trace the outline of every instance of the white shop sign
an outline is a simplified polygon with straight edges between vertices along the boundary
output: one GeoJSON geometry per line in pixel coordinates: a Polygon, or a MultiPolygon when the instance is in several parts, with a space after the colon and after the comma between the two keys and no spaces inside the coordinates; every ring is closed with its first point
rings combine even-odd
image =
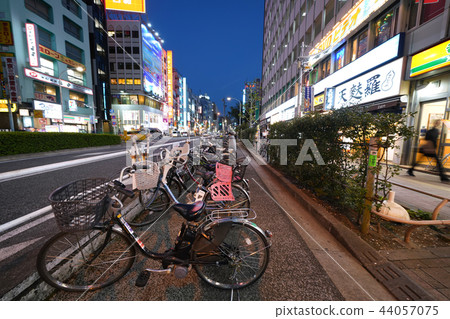
{"type": "Polygon", "coordinates": [[[35,110],[43,110],[44,112],[44,116],[45,118],[58,119],[62,119],[62,108],[60,104],[57,104],[46,102],[34,100],[34,106],[35,110]]]}
{"type": "Polygon", "coordinates": [[[55,77],[49,76],[49,75],[32,70],[25,68],[24,67],[25,75],[28,77],[37,80],[63,87],[76,91],[90,95],[94,95],[92,89],[83,86],[70,82],[55,77]]]}
{"type": "Polygon", "coordinates": [[[395,61],[346,83],[336,87],[334,108],[337,109],[370,102],[398,95],[400,94],[401,76],[403,61],[403,57],[395,61]]]}

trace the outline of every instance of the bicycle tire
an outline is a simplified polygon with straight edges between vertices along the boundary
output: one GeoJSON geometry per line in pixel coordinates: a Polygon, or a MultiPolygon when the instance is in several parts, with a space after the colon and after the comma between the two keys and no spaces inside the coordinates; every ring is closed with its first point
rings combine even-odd
{"type": "Polygon", "coordinates": [[[139,198],[142,205],[144,209],[135,216],[133,218],[125,217],[126,221],[132,226],[136,227],[140,227],[148,225],[154,222],[162,216],[167,211],[170,206],[170,199],[165,189],[159,188],[155,194],[156,189],[148,190],[141,190],[139,194],[139,198]]]}
{"type": "Polygon", "coordinates": [[[109,286],[124,276],[132,266],[136,257],[136,250],[131,240],[124,234],[121,231],[111,228],[110,232],[102,230],[92,230],[73,232],[62,232],[57,234],[47,241],[38,253],[37,262],[37,269],[40,276],[45,282],[54,287],[65,291],[76,292],[92,291],[109,286]]]}
{"type": "Polygon", "coordinates": [[[249,223],[240,221],[227,221],[216,223],[202,233],[196,240],[193,245],[192,252],[192,260],[193,266],[200,278],[210,285],[223,289],[240,289],[248,286],[254,283],[264,274],[269,262],[269,244],[267,239],[263,233],[254,226],[249,223]]]}
{"type": "Polygon", "coordinates": [[[250,208],[250,197],[248,193],[239,185],[232,183],[232,192],[235,199],[234,201],[216,201],[212,200],[210,192],[208,192],[205,198],[206,206],[208,210],[224,209],[241,208],[250,208]]]}

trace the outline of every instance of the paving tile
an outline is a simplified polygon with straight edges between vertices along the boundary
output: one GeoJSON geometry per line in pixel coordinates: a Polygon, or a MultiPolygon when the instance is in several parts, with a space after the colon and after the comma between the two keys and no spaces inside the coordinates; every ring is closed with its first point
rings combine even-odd
{"type": "Polygon", "coordinates": [[[429,265],[425,263],[429,259],[412,259],[410,260],[402,260],[401,263],[403,264],[404,268],[411,269],[415,269],[429,267],[429,265]]]}
{"type": "Polygon", "coordinates": [[[438,289],[437,291],[443,295],[448,299],[446,300],[450,300],[450,289],[446,289],[448,288],[444,289],[438,289]]]}
{"type": "MultiPolygon", "coordinates": [[[[404,272],[408,277],[422,287],[436,299],[434,300],[446,300],[446,297],[445,297],[436,289],[428,283],[429,282],[424,281],[427,275],[422,272],[420,271],[422,270],[411,270],[405,269],[404,272]]],[[[430,277],[433,282],[434,280],[430,277]]],[[[439,288],[442,289],[447,289],[445,288],[439,288]]]]}
{"type": "MultiPolygon", "coordinates": [[[[450,288],[450,277],[445,269],[441,268],[424,268],[423,271],[424,272],[430,276],[435,280],[437,281],[446,288],[450,288]]],[[[435,286],[432,284],[435,288],[439,288],[441,287],[435,286]]]]}
{"type": "MultiPolygon", "coordinates": [[[[436,268],[441,268],[446,265],[442,258],[432,258],[428,259],[421,259],[422,264],[426,265],[425,266],[425,267],[436,268]]],[[[424,267],[419,267],[422,268],[424,267]]]]}
{"type": "Polygon", "coordinates": [[[432,253],[439,257],[441,257],[450,258],[450,244],[449,247],[439,247],[429,248],[428,250],[432,253]]]}
{"type": "Polygon", "coordinates": [[[400,260],[421,259],[432,258],[436,258],[436,254],[433,253],[428,250],[422,249],[396,249],[398,250],[394,250],[386,251],[384,255],[387,259],[391,261],[400,260]]]}

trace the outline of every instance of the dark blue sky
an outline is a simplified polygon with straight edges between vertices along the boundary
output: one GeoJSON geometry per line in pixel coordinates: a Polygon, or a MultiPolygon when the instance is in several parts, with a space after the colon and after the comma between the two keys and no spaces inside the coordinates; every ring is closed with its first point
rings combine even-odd
{"type": "MultiPolygon", "coordinates": [[[[172,50],[174,65],[187,80],[188,86],[192,88],[195,94],[208,94],[215,103],[222,109],[223,105],[222,98],[229,96],[242,100],[242,90],[246,81],[251,81],[256,78],[261,78],[262,59],[264,0],[146,0],[146,8],[149,19],[153,27],[165,41],[163,45],[165,50],[172,50]]],[[[227,105],[235,105],[236,101],[231,100],[227,105]]]]}

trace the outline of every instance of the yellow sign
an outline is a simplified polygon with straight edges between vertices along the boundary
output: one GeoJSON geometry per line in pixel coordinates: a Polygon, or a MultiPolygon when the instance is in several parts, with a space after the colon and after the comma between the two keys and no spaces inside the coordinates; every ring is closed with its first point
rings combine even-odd
{"type": "MultiPolygon", "coordinates": [[[[9,112],[8,107],[8,100],[4,99],[3,99],[1,100],[0,101],[0,112],[9,112]]],[[[17,110],[17,104],[15,103],[13,104],[11,104],[11,112],[16,112],[17,110]]]]}
{"type": "Polygon", "coordinates": [[[105,8],[111,10],[128,11],[132,12],[145,13],[145,0],[105,0],[105,8]]]}
{"type": "Polygon", "coordinates": [[[11,29],[11,25],[9,21],[0,21],[0,45],[14,45],[13,37],[12,34],[11,29]]]}
{"type": "Polygon", "coordinates": [[[321,94],[315,97],[314,98],[314,106],[320,105],[324,103],[324,94],[321,94]]]}
{"type": "Polygon", "coordinates": [[[86,67],[82,64],[63,55],[46,47],[42,45],[39,45],[40,53],[41,53],[48,56],[60,61],[75,68],[80,67],[84,69],[86,67]]]}
{"type": "Polygon", "coordinates": [[[413,56],[411,62],[410,77],[412,77],[434,70],[450,65],[450,40],[442,43],[429,49],[417,54],[413,56]]]}

